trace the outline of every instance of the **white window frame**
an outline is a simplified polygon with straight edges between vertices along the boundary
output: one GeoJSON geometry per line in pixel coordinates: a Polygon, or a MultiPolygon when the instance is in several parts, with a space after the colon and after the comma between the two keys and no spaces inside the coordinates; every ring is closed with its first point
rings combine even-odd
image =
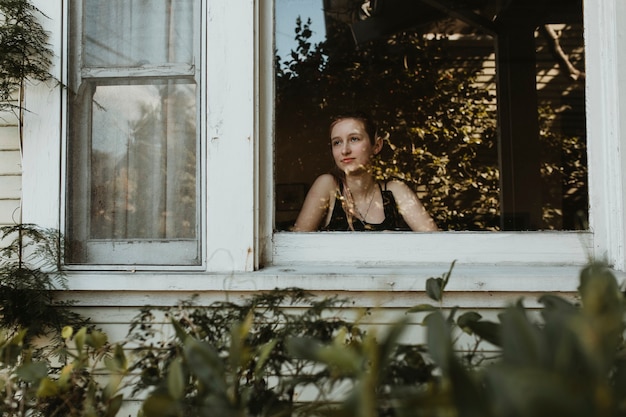
{"type": "Polygon", "coordinates": [[[590,230],[582,232],[455,232],[417,234],[413,233],[392,234],[358,233],[314,233],[296,234],[287,232],[277,233],[273,236],[273,264],[290,266],[305,263],[345,264],[390,266],[401,263],[410,264],[444,263],[453,261],[468,264],[569,265],[583,265],[591,259],[606,261],[616,269],[622,271],[626,269],[624,247],[625,235],[624,224],[625,190],[622,178],[626,171],[626,158],[621,151],[622,145],[626,145],[624,122],[626,115],[626,88],[623,71],[620,76],[618,61],[626,59],[622,51],[626,51],[624,29],[620,27],[618,15],[626,19],[624,2],[619,0],[585,0],[586,85],[590,203],[590,230]]]}
{"type": "MultiPolygon", "coordinates": [[[[141,268],[119,268],[108,273],[108,280],[102,280],[102,269],[70,271],[71,288],[90,289],[145,290],[149,288],[198,290],[257,289],[294,285],[306,288],[318,288],[325,283],[330,287],[359,290],[370,285],[380,289],[386,273],[406,266],[415,274],[415,266],[449,265],[452,261],[483,271],[491,265],[498,265],[530,278],[540,265],[551,268],[580,266],[591,258],[607,260],[616,270],[625,271],[624,224],[626,194],[622,178],[626,171],[626,156],[621,150],[626,144],[626,79],[618,68],[625,68],[626,35],[618,23],[626,17],[624,0],[584,0],[585,24],[590,207],[590,230],[586,232],[445,232],[421,234],[415,233],[274,233],[272,229],[274,213],[272,160],[273,74],[273,2],[261,0],[210,0],[205,18],[207,46],[206,133],[204,138],[206,165],[206,243],[203,255],[206,260],[202,273],[179,274],[175,268],[159,267],[141,279],[135,279],[141,268]],[[356,269],[361,276],[380,278],[378,285],[333,278],[340,274],[352,275],[356,269]],[[206,279],[206,272],[230,279],[206,279]]],[[[23,166],[23,221],[62,229],[64,184],[65,92],[57,85],[46,83],[27,87],[23,166]]],[[[34,4],[50,17],[44,21],[55,55],[53,74],[61,80],[66,80],[66,2],[35,0],[34,4]]],[[[394,282],[395,290],[415,288],[408,279],[394,282]]],[[[506,281],[509,289],[525,287],[517,281],[506,281]]],[[[498,274],[492,274],[496,287],[498,274]]]]}
{"type": "MultiPolygon", "coordinates": [[[[207,68],[207,81],[203,96],[206,123],[201,140],[204,148],[205,170],[202,180],[207,188],[204,209],[208,214],[205,219],[202,271],[252,271],[257,263],[255,252],[255,170],[255,122],[255,71],[255,29],[256,24],[254,4],[252,0],[207,1],[203,25],[206,29],[206,56],[202,67],[207,68]],[[231,201],[236,195],[236,205],[231,201]]],[[[63,230],[65,181],[65,142],[67,135],[67,106],[65,89],[53,83],[28,86],[26,107],[31,111],[25,119],[25,143],[23,165],[23,194],[24,221],[63,230]]],[[[36,0],[32,3],[49,17],[42,22],[50,35],[50,43],[55,53],[53,75],[67,84],[67,2],[43,0],[36,0]]],[[[180,270],[180,267],[120,266],[95,266],[76,266],[74,270],[180,270]]]]}
{"type": "MultiPolygon", "coordinates": [[[[86,258],[98,260],[109,267],[116,264],[126,268],[130,265],[139,263],[135,259],[143,259],[139,264],[148,264],[150,269],[157,268],[165,262],[169,256],[176,259],[176,264],[189,270],[201,270],[203,257],[198,252],[205,244],[200,229],[204,223],[205,214],[200,200],[204,194],[200,189],[202,185],[202,177],[200,173],[205,171],[204,158],[199,158],[197,172],[198,178],[197,217],[197,237],[182,239],[87,239],[89,219],[75,224],[76,233],[80,238],[86,258]]],[[[68,77],[74,78],[67,83],[77,89],[80,84],[91,82],[96,87],[107,83],[104,79],[131,79],[136,82],[145,80],[149,77],[162,77],[164,73],[169,76],[193,78],[199,91],[196,96],[198,126],[195,140],[205,136],[206,121],[202,112],[205,106],[204,99],[206,95],[202,93],[206,80],[206,71],[203,71],[202,62],[198,62],[194,65],[182,64],[168,64],[165,69],[162,63],[156,64],[149,68],[135,69],[122,66],[114,66],[110,68],[83,67],[80,63],[81,59],[76,59],[75,67],[68,70],[68,77]]],[[[206,50],[204,26],[196,22],[197,26],[193,31],[194,53],[202,59],[206,50]]],[[[81,179],[84,183],[75,189],[87,192],[89,183],[87,171],[88,149],[83,145],[74,147],[74,153],[80,148],[82,153],[80,171],[85,174],[81,179]]],[[[82,19],[75,18],[76,24],[81,26],[74,28],[66,28],[69,42],[81,43],[83,35],[82,19]],[[76,31],[73,35],[68,34],[70,30],[76,31]]],[[[102,269],[102,265],[91,262],[77,262],[74,268],[87,269],[102,269]]],[[[194,4],[193,19],[200,19],[205,7],[199,2],[194,4]]],[[[204,142],[198,140],[197,147],[199,154],[203,153],[204,142]]],[[[75,45],[73,49],[79,53],[85,53],[80,45],[75,45]]],[[[83,14],[82,6],[78,6],[72,13],[83,14]]],[[[80,208],[78,212],[86,212],[86,201],[85,206],[80,208]]],[[[63,202],[62,211],[68,212],[63,202]]],[[[88,125],[82,133],[91,129],[88,125]]],[[[68,219],[66,214],[63,219],[68,219]]]]}

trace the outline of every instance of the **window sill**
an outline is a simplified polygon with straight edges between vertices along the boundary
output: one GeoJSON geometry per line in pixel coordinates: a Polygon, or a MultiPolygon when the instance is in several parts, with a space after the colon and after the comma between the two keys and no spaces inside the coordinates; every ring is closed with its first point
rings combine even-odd
{"type": "MultiPolygon", "coordinates": [[[[278,288],[296,287],[317,292],[415,292],[424,291],[426,280],[431,277],[440,277],[450,269],[450,264],[401,265],[392,267],[329,265],[272,266],[255,272],[211,273],[105,272],[68,272],[68,285],[71,291],[186,292],[249,292],[266,291],[278,288]]],[[[582,267],[578,265],[557,266],[548,265],[465,265],[457,263],[454,268],[446,291],[457,292],[575,292],[578,285],[578,277],[582,267]]],[[[618,280],[626,278],[626,273],[616,272],[618,280]]]]}

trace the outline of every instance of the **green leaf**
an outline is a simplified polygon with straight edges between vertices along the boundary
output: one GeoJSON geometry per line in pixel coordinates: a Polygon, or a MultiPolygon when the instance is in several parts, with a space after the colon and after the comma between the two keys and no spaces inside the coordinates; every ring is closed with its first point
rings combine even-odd
{"type": "Polygon", "coordinates": [[[623,308],[623,297],[615,277],[608,267],[602,264],[592,264],[585,268],[581,271],[579,291],[582,299],[583,311],[592,315],[597,315],[609,312],[621,312],[623,308]]]}
{"type": "Polygon", "coordinates": [[[62,338],[66,340],[71,338],[73,334],[73,328],[70,326],[64,326],[62,330],[62,338]]]}
{"type": "Polygon", "coordinates": [[[469,311],[461,315],[457,320],[457,324],[461,327],[465,326],[466,324],[470,322],[474,322],[479,320],[483,317],[478,313],[473,311],[469,311]]]}
{"type": "Polygon", "coordinates": [[[545,342],[536,326],[530,322],[523,307],[518,304],[517,306],[509,307],[500,317],[502,325],[502,331],[501,344],[503,348],[503,361],[517,364],[523,366],[535,366],[540,363],[541,359],[545,354],[545,342]]]}
{"type": "Polygon", "coordinates": [[[107,342],[108,338],[106,333],[97,330],[93,330],[93,331],[89,333],[86,339],[86,344],[94,348],[95,349],[99,349],[104,346],[107,342]]]}
{"type": "Polygon", "coordinates": [[[559,310],[567,312],[571,312],[578,311],[578,307],[569,301],[560,296],[552,294],[544,294],[538,299],[539,303],[543,304],[546,309],[555,310],[559,310]]]}
{"type": "Polygon", "coordinates": [[[116,417],[123,403],[123,394],[122,396],[121,394],[116,396],[110,400],[105,414],[105,417],[116,417]]]}
{"type": "Polygon", "coordinates": [[[451,264],[450,268],[449,269],[443,276],[443,281],[442,290],[445,290],[446,287],[452,274],[452,271],[455,265],[456,261],[455,259],[451,264]]]}
{"type": "Polygon", "coordinates": [[[168,391],[171,397],[176,400],[179,400],[183,398],[185,390],[185,379],[182,365],[182,361],[179,356],[170,363],[167,379],[167,383],[168,391]]]}
{"type": "Polygon", "coordinates": [[[269,358],[272,351],[278,343],[278,339],[273,339],[259,348],[258,353],[258,358],[255,367],[255,375],[259,375],[265,364],[269,358]]]}
{"type": "Polygon", "coordinates": [[[180,415],[177,411],[179,407],[177,402],[168,395],[161,393],[153,393],[143,402],[142,411],[145,417],[172,417],[180,415]]]}
{"type": "Polygon", "coordinates": [[[56,396],[59,392],[59,388],[57,384],[52,380],[48,377],[45,377],[40,383],[36,394],[38,398],[46,398],[56,396]]]}
{"type": "Polygon", "coordinates": [[[426,282],[426,292],[429,297],[430,298],[435,301],[441,301],[443,293],[443,284],[444,282],[442,278],[428,278],[426,282]]]}
{"type": "Polygon", "coordinates": [[[109,380],[103,391],[103,398],[108,400],[113,398],[113,395],[117,392],[120,385],[122,381],[123,377],[121,374],[113,374],[109,376],[109,380]]]}
{"type": "Polygon", "coordinates": [[[496,346],[502,346],[502,328],[500,324],[495,322],[487,321],[472,321],[467,323],[467,327],[477,336],[486,341],[496,346]]]}
{"type": "Polygon", "coordinates": [[[82,353],[86,338],[87,327],[82,327],[76,334],[74,338],[74,341],[76,345],[76,347],[79,353],[82,353]]]}
{"type": "Polygon", "coordinates": [[[411,313],[428,312],[437,310],[438,308],[432,305],[428,304],[420,304],[415,306],[408,309],[406,313],[411,313]]]}
{"type": "Polygon", "coordinates": [[[199,341],[192,337],[188,337],[184,345],[183,350],[189,367],[189,371],[196,375],[201,382],[207,387],[211,387],[216,391],[224,393],[226,390],[226,386],[224,365],[216,349],[211,345],[207,343],[199,341]]]}
{"type": "Polygon", "coordinates": [[[27,382],[36,382],[47,376],[48,372],[48,367],[46,363],[42,362],[32,362],[19,366],[16,370],[17,376],[27,382]]]}
{"type": "Polygon", "coordinates": [[[450,359],[453,355],[452,350],[452,339],[450,333],[450,329],[446,321],[440,312],[435,312],[427,316],[425,320],[427,328],[427,343],[430,354],[437,365],[439,365],[444,373],[446,373],[450,370],[449,363],[450,359]]]}
{"type": "Polygon", "coordinates": [[[342,375],[353,375],[357,374],[362,370],[363,362],[361,357],[357,353],[346,346],[329,345],[320,347],[315,354],[316,359],[320,362],[323,363],[337,371],[342,375]]]}
{"type": "Polygon", "coordinates": [[[121,345],[117,344],[115,346],[113,359],[114,358],[116,366],[118,371],[126,371],[128,366],[127,358],[126,357],[123,349],[121,345]]]}

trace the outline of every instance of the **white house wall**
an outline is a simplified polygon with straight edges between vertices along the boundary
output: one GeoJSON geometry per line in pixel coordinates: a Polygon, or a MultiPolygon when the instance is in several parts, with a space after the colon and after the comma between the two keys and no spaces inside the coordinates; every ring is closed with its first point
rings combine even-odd
{"type": "MultiPolygon", "coordinates": [[[[301,252],[288,259],[287,249],[299,249],[293,245],[308,244],[309,240],[284,236],[272,241],[276,236],[261,233],[255,245],[275,250],[281,243],[285,250],[274,253],[275,265],[252,272],[188,274],[172,272],[92,271],[68,274],[70,291],[61,295],[76,302],[76,309],[110,334],[112,341],[123,339],[129,323],[142,306],[170,306],[197,293],[202,304],[225,299],[234,300],[278,287],[303,287],[321,296],[337,295],[353,299],[355,308],[345,312],[354,315],[359,308],[370,307],[378,313],[370,317],[374,324],[383,323],[403,314],[406,308],[428,301],[424,292],[425,280],[445,273],[455,258],[454,248],[444,256],[439,252],[433,264],[405,265],[338,265],[323,262],[293,263],[301,252]]],[[[537,307],[537,296],[547,292],[573,297],[578,284],[578,274],[588,255],[584,249],[598,248],[599,253],[607,252],[619,270],[624,270],[624,249],[625,233],[622,216],[626,195],[621,177],[626,170],[626,156],[619,152],[626,142],[626,27],[616,23],[626,20],[626,3],[622,0],[586,0],[587,19],[598,21],[594,27],[615,31],[607,34],[600,30],[587,34],[588,39],[609,49],[597,49],[588,58],[589,100],[603,104],[603,108],[589,108],[589,140],[600,142],[600,147],[591,146],[590,161],[597,167],[607,161],[609,173],[592,170],[591,186],[596,194],[592,209],[603,213],[593,226],[595,235],[571,250],[562,245],[549,249],[560,255],[547,264],[534,264],[521,254],[519,263],[503,264],[500,257],[474,265],[471,258],[464,258],[454,267],[444,307],[459,306],[463,309],[475,309],[490,316],[509,303],[523,297],[529,307],[537,307]],[[613,66],[603,65],[607,59],[613,66]]],[[[52,131],[48,126],[57,126],[64,105],[59,87],[42,84],[28,88],[26,106],[30,109],[25,121],[24,166],[21,171],[17,123],[0,121],[0,224],[13,224],[20,202],[21,188],[20,173],[24,183],[23,220],[50,227],[60,227],[60,197],[62,193],[62,127],[52,131]]],[[[207,138],[211,147],[232,146],[221,139],[228,128],[231,136],[241,138],[237,145],[248,155],[248,146],[257,145],[261,163],[271,156],[270,142],[254,143],[255,135],[270,135],[269,123],[257,120],[269,120],[271,100],[268,95],[250,96],[245,87],[216,79],[210,85],[226,100],[209,107],[207,138]],[[219,112],[228,113],[227,120],[243,120],[243,124],[224,126],[215,117],[219,112]],[[236,102],[232,91],[246,90],[236,97],[246,96],[257,101],[236,102]]],[[[60,58],[63,54],[60,1],[36,0],[36,4],[49,18],[43,23],[52,30],[51,44],[58,59],[52,73],[60,77],[60,58]]],[[[254,187],[254,177],[259,178],[258,195],[271,195],[271,175],[247,160],[245,175],[225,177],[224,186],[235,185],[248,190],[254,187]]],[[[258,77],[259,68],[249,67],[259,58],[245,41],[239,51],[223,51],[223,57],[240,76],[258,77]]],[[[257,197],[262,226],[270,221],[269,200],[257,197]]],[[[228,189],[219,190],[221,209],[225,215],[234,208],[224,202],[228,189]]],[[[464,236],[457,249],[477,244],[470,234],[464,236]]],[[[234,233],[215,224],[215,232],[235,240],[234,233]]],[[[249,216],[241,227],[248,240],[253,217],[249,216]]],[[[224,30],[229,26],[245,27],[237,23],[238,13],[232,12],[233,25],[223,22],[220,27],[224,30]]],[[[246,13],[246,24],[255,25],[253,14],[246,13]]],[[[422,330],[416,321],[414,336],[419,339],[422,330]]],[[[443,233],[441,239],[442,250],[447,249],[443,233]]],[[[520,241],[520,245],[532,246],[532,241],[520,241]]],[[[433,243],[424,250],[438,249],[433,243]]],[[[247,1],[240,1],[250,13],[247,1]]],[[[223,1],[223,6],[231,6],[230,1],[223,1]]],[[[268,43],[262,36],[257,42],[268,43]]],[[[506,240],[512,236],[501,235],[506,240]]]]}

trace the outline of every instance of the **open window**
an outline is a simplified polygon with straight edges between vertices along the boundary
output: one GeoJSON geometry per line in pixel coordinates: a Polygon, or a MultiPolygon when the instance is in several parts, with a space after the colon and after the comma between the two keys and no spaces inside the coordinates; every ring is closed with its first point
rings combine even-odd
{"type": "Polygon", "coordinates": [[[306,192],[315,177],[333,168],[327,144],[328,122],[331,115],[358,108],[372,113],[390,137],[376,170],[380,179],[398,178],[412,185],[442,230],[469,231],[588,230],[588,204],[583,23],[582,0],[553,1],[439,0],[390,0],[386,1],[336,0],[276,0],[276,35],[277,45],[276,82],[276,229],[285,231],[293,222],[306,192]]]}

